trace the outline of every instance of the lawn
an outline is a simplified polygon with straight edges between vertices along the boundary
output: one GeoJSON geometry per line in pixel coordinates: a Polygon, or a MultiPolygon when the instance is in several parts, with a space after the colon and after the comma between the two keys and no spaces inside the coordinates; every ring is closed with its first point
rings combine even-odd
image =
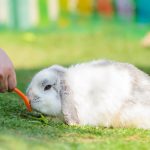
{"type": "MultiPolygon", "coordinates": [[[[146,72],[150,74],[150,49],[143,48],[140,43],[141,40],[148,30],[148,27],[140,25],[116,24],[109,25],[107,24],[103,24],[98,27],[87,29],[82,28],[78,31],[73,30],[73,31],[64,30],[57,32],[37,32],[33,33],[29,32],[10,32],[6,31],[0,33],[0,46],[6,51],[13,61],[16,69],[18,86],[24,92],[33,75],[38,71],[43,68],[57,63],[63,65],[68,66],[75,63],[79,63],[85,61],[103,58],[132,63],[146,72]]],[[[28,113],[20,99],[13,93],[0,94],[0,150],[17,150],[34,149],[38,150],[47,149],[47,150],[54,149],[70,149],[76,149],[80,150],[87,149],[109,149],[114,150],[145,149],[149,149],[150,145],[150,131],[139,129],[118,129],[98,127],[88,127],[90,126],[81,127],[75,126],[71,127],[66,125],[56,118],[46,117],[39,117],[39,115],[34,112],[28,113]]]]}

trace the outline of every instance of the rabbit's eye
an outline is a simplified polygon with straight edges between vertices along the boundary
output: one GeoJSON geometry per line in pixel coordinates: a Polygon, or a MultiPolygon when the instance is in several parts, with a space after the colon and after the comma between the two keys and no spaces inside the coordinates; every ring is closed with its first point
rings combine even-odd
{"type": "Polygon", "coordinates": [[[50,85],[46,85],[44,89],[44,91],[51,89],[52,86],[50,85]]]}

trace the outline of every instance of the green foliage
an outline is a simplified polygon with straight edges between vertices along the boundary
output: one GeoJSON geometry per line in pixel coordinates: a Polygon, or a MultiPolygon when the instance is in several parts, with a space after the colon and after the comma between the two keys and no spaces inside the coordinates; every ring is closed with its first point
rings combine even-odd
{"type": "MultiPolygon", "coordinates": [[[[95,59],[104,58],[130,62],[136,65],[150,74],[150,68],[149,70],[150,63],[149,59],[150,55],[150,50],[142,48],[140,42],[147,31],[147,27],[122,25],[117,26],[112,24],[111,26],[105,25],[95,29],[89,29],[89,32],[82,29],[76,33],[77,32],[64,31],[52,33],[0,33],[0,46],[5,49],[14,62],[16,68],[18,84],[18,88],[25,92],[27,86],[34,74],[42,68],[56,63],[68,66],[73,63],[77,63],[88,60],[95,59]]],[[[87,149],[96,149],[127,150],[131,149],[136,150],[149,149],[150,145],[150,131],[139,129],[118,129],[98,127],[91,127],[87,126],[83,127],[75,126],[68,126],[56,118],[43,116],[35,112],[29,113],[27,112],[23,103],[15,93],[0,94],[0,149],[9,150],[20,150],[32,149],[41,150],[60,149],[64,150],[69,149],[76,149],[80,150],[87,149]]]]}

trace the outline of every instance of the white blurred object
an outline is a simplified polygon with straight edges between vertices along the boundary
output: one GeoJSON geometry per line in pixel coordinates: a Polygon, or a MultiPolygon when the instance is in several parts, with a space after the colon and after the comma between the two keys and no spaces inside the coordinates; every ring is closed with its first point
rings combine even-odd
{"type": "Polygon", "coordinates": [[[69,9],[71,12],[75,12],[76,10],[78,0],[69,0],[69,4],[67,5],[69,5],[69,9]]]}
{"type": "Polygon", "coordinates": [[[0,24],[7,24],[9,19],[9,15],[8,11],[9,7],[8,8],[9,4],[8,6],[9,3],[8,0],[0,0],[0,24]]]}
{"type": "Polygon", "coordinates": [[[38,24],[38,1],[36,0],[20,0],[22,1],[18,1],[18,16],[19,28],[23,29],[27,29],[35,26],[38,24]]]}
{"type": "Polygon", "coordinates": [[[34,26],[36,26],[38,24],[39,20],[39,16],[38,12],[39,14],[38,9],[38,0],[30,0],[29,5],[29,9],[30,19],[30,23],[34,26]]]}
{"type": "Polygon", "coordinates": [[[52,21],[56,21],[58,19],[59,13],[59,4],[58,0],[49,0],[48,3],[48,9],[49,7],[48,12],[49,10],[48,14],[49,12],[49,17],[52,21]]]}

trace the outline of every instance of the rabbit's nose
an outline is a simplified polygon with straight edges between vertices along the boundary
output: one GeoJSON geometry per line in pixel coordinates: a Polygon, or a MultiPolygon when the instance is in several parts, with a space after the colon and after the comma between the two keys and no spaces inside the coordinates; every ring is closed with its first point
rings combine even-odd
{"type": "Polygon", "coordinates": [[[27,96],[29,99],[30,102],[34,97],[34,95],[32,89],[29,89],[27,93],[27,96]]]}
{"type": "Polygon", "coordinates": [[[39,98],[39,96],[35,95],[33,91],[31,90],[33,89],[30,89],[27,94],[27,96],[29,99],[30,104],[32,100],[35,101],[33,100],[38,100],[39,98]]]}

